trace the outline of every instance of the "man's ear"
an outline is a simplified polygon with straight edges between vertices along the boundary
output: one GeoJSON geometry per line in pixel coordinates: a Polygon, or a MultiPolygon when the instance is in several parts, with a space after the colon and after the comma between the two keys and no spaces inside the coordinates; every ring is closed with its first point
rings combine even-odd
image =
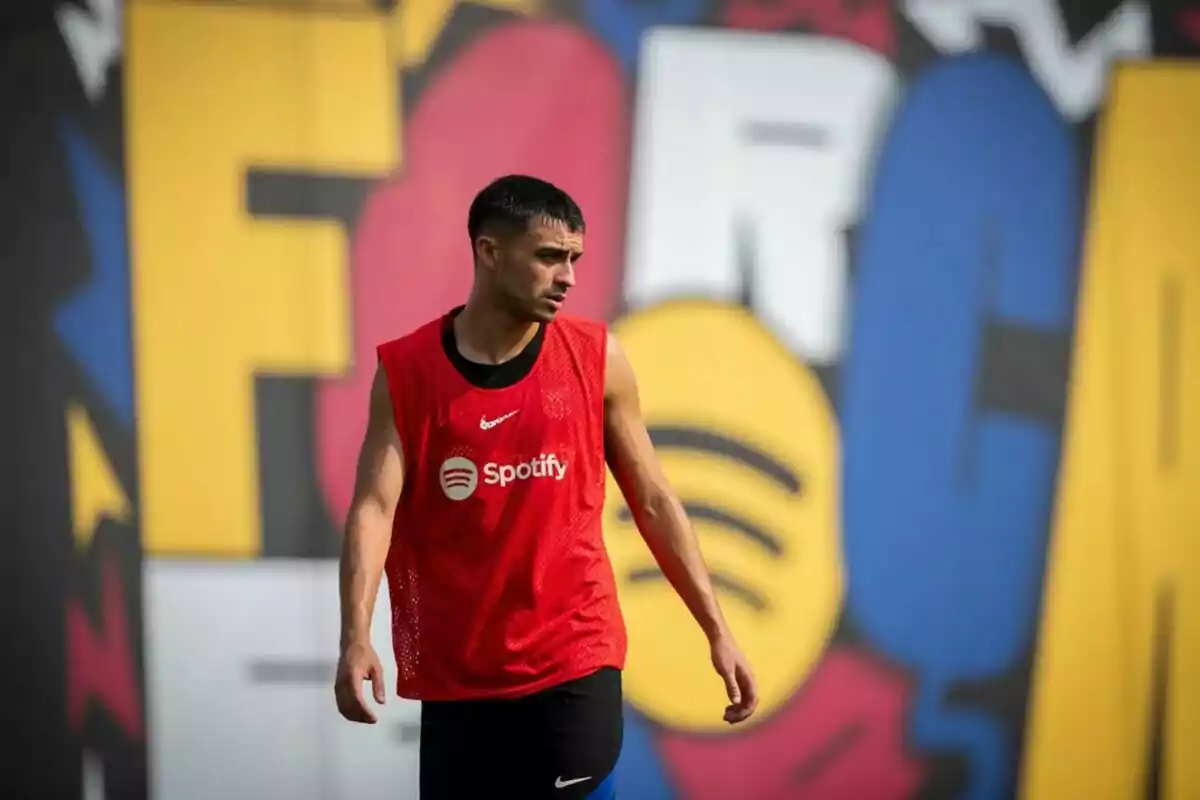
{"type": "Polygon", "coordinates": [[[474,243],[474,252],[476,263],[487,269],[494,270],[498,262],[498,258],[500,243],[497,237],[489,234],[477,236],[474,243]]]}

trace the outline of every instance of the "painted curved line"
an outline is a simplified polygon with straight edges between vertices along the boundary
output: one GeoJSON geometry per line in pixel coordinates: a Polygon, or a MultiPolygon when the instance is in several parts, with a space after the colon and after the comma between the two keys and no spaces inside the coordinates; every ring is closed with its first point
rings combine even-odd
{"type": "Polygon", "coordinates": [[[710,430],[680,425],[659,424],[649,426],[649,432],[652,443],[658,448],[688,450],[721,456],[735,461],[751,469],[767,478],[789,493],[798,494],[802,487],[799,475],[789,466],[764,451],[743,442],[710,430]]]}
{"type": "MultiPolygon", "coordinates": [[[[774,557],[782,556],[783,547],[779,539],[762,528],[738,515],[701,502],[684,500],[682,506],[690,519],[710,522],[722,529],[736,532],[754,543],[774,557]]],[[[618,513],[618,519],[627,523],[633,522],[633,515],[628,507],[622,507],[618,513]]]]}

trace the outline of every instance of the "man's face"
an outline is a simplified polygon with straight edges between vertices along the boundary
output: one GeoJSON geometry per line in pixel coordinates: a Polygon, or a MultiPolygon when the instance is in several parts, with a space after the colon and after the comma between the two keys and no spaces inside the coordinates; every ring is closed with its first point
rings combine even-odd
{"type": "Polygon", "coordinates": [[[569,291],[575,284],[575,266],[583,252],[583,233],[570,231],[563,223],[553,220],[535,220],[530,223],[526,231],[496,238],[491,247],[484,249],[494,254],[494,285],[502,296],[502,300],[518,318],[541,322],[551,321],[561,307],[569,291]]]}

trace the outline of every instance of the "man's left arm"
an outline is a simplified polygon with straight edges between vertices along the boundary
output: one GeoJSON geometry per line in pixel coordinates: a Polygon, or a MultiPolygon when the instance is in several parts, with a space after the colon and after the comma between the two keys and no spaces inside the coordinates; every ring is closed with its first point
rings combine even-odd
{"type": "Polygon", "coordinates": [[[699,624],[710,643],[713,665],[724,681],[730,702],[725,712],[725,721],[732,723],[741,722],[752,714],[757,704],[757,692],[753,676],[724,619],[696,538],[681,502],[662,470],[642,417],[636,378],[631,365],[615,337],[609,334],[605,383],[605,447],[608,464],[630,509],[637,527],[663,573],[699,624]]]}

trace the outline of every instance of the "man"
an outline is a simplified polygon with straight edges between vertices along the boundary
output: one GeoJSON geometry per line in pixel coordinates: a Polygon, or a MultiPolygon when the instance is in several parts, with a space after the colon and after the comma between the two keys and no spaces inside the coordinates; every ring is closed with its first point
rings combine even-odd
{"type": "Polygon", "coordinates": [[[421,798],[611,798],[622,733],[621,675],[627,640],[601,530],[607,461],[651,553],[711,642],[711,660],[730,697],[723,718],[733,725],[752,715],[757,702],[754,679],[722,616],[694,535],[656,457],[640,412],[635,376],[627,359],[604,325],[559,315],[583,253],[584,222],[579,208],[563,190],[536,178],[514,175],[498,179],[481,191],[471,205],[467,226],[474,255],[474,283],[467,304],[378,349],[379,360],[341,559],[342,649],[335,686],[338,709],[350,721],[375,723],[375,715],[363,698],[362,683],[371,680],[376,702],[385,702],[381,664],[369,641],[369,623],[385,564],[391,603],[399,696],[422,701],[420,773],[421,798]]]}

